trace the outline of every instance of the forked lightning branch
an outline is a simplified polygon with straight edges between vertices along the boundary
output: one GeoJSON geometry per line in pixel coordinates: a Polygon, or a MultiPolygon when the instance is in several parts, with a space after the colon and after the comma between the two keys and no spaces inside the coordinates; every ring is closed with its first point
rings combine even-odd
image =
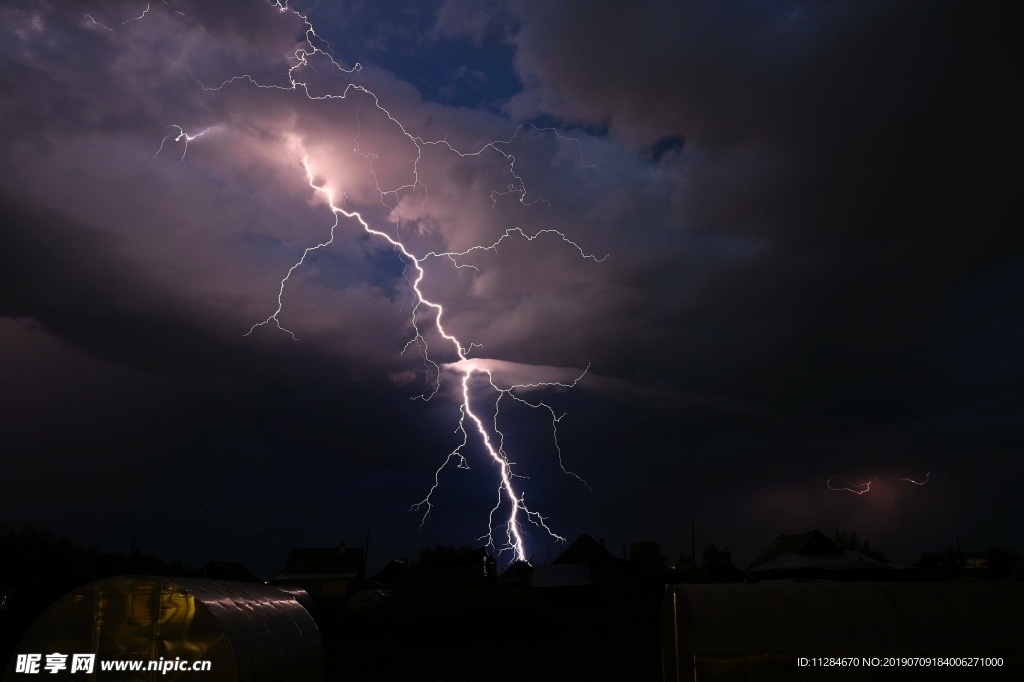
{"type": "MultiPolygon", "coordinates": [[[[485,359],[470,357],[479,344],[461,338],[447,326],[445,302],[425,295],[426,262],[436,260],[453,268],[477,268],[468,259],[482,252],[497,254],[501,244],[514,240],[537,242],[537,246],[563,249],[568,256],[599,262],[605,259],[592,256],[560,230],[546,229],[529,232],[517,226],[506,229],[491,242],[458,251],[432,251],[417,255],[396,231],[387,231],[373,225],[368,213],[349,208],[344,194],[331,189],[330,170],[316,167],[309,149],[299,149],[302,171],[312,192],[334,216],[324,241],[308,246],[280,280],[275,307],[267,317],[250,328],[246,335],[263,326],[271,326],[296,339],[296,334],[281,323],[285,294],[291,278],[313,252],[332,246],[337,229],[359,229],[393,249],[404,265],[406,282],[413,301],[410,318],[411,335],[402,352],[416,348],[426,371],[428,385],[418,399],[429,400],[437,394],[446,375],[458,386],[460,416],[455,429],[460,441],[436,470],[433,484],[424,498],[411,507],[422,513],[422,523],[429,518],[442,471],[447,467],[468,468],[471,445],[480,449],[497,474],[495,481],[496,498],[481,539],[500,552],[511,551],[511,560],[528,560],[523,524],[530,524],[556,540],[562,540],[541,513],[528,506],[506,444],[506,434],[499,429],[500,406],[504,399],[548,413],[560,469],[586,485],[584,480],[564,466],[557,430],[562,415],[542,400],[531,400],[524,396],[545,389],[574,387],[589,369],[581,369],[572,381],[541,381],[501,385],[485,359]],[[478,376],[495,399],[482,406],[473,387],[478,376]],[[430,348],[426,331],[444,348],[430,348]]],[[[425,188],[420,176],[424,150],[431,147],[463,159],[497,159],[504,170],[506,185],[491,192],[492,207],[509,196],[528,207],[527,187],[517,168],[517,159],[509,150],[513,141],[527,129],[552,135],[562,143],[574,145],[583,166],[583,153],[577,140],[563,136],[553,129],[521,124],[510,138],[490,141],[474,152],[461,151],[444,140],[427,140],[410,132],[368,88],[347,81],[339,93],[317,94],[302,75],[315,69],[309,60],[320,59],[339,76],[350,76],[362,70],[359,63],[348,69],[339,64],[308,18],[279,0],[267,0],[278,12],[296,17],[304,25],[304,37],[289,59],[286,84],[266,84],[249,74],[236,75],[216,85],[206,85],[199,74],[191,74],[198,86],[212,95],[232,86],[289,91],[313,101],[344,100],[352,95],[360,104],[371,102],[396,133],[414,146],[410,179],[397,187],[382,187],[373,166],[378,157],[353,146],[353,154],[363,158],[390,221],[398,222],[399,198],[425,188]]],[[[204,128],[190,132],[176,123],[160,143],[156,155],[177,144],[180,148],[179,162],[185,161],[189,143],[200,144],[203,135],[220,125],[216,120],[204,128]]],[[[121,24],[145,19],[149,6],[142,14],[121,24]]],[[[109,28],[90,16],[86,18],[101,28],[109,28]]]]}

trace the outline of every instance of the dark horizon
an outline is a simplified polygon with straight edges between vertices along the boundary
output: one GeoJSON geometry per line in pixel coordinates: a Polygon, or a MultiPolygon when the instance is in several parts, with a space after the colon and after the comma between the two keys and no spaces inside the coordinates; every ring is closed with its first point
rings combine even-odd
{"type": "MultiPolygon", "coordinates": [[[[173,571],[169,575],[200,575],[208,563],[233,563],[251,571],[260,582],[271,581],[283,571],[285,561],[291,549],[327,549],[344,547],[367,552],[365,577],[369,579],[394,560],[400,560],[414,566],[425,556],[448,552],[457,554],[467,549],[479,549],[481,545],[461,544],[443,544],[419,547],[414,553],[397,556],[380,556],[373,553],[372,533],[370,545],[343,541],[332,545],[305,546],[297,545],[286,548],[283,555],[271,562],[267,555],[252,551],[243,556],[216,555],[199,560],[167,555],[156,549],[139,546],[137,536],[126,551],[95,545],[86,546],[67,536],[55,533],[50,529],[27,523],[17,527],[0,527],[0,532],[9,532],[25,538],[34,537],[33,552],[42,556],[54,551],[69,552],[77,556],[105,557],[114,563],[98,572],[112,575],[125,571],[164,575],[155,566],[161,563],[173,571]],[[52,541],[47,547],[35,543],[49,536],[52,541]]],[[[881,546],[854,530],[835,529],[831,532],[809,527],[806,531],[779,534],[757,547],[756,554],[748,559],[738,557],[731,546],[712,541],[704,542],[696,541],[696,563],[691,565],[685,563],[692,558],[690,546],[674,552],[655,538],[634,539],[617,546],[609,543],[605,537],[584,532],[579,536],[549,547],[552,551],[543,557],[534,557],[531,563],[536,566],[544,566],[553,562],[575,543],[588,536],[616,557],[649,565],[654,549],[660,549],[664,568],[706,568],[708,550],[716,552],[711,560],[715,562],[721,552],[727,552],[732,566],[744,573],[775,540],[819,532],[845,549],[863,549],[871,559],[898,567],[923,569],[920,578],[936,579],[934,568],[920,564],[928,555],[965,553],[970,554],[1001,552],[1020,558],[1019,548],[1002,545],[983,547],[963,546],[959,538],[955,538],[952,544],[923,552],[910,561],[898,561],[888,547],[881,546]],[[854,546],[845,546],[852,539],[854,546]],[[633,556],[634,551],[640,552],[638,557],[633,556]]],[[[97,570],[86,562],[76,570],[97,570]]],[[[497,567],[500,574],[508,567],[499,563],[497,567]]],[[[906,556],[906,548],[897,548],[906,556]]]]}
{"type": "MultiPolygon", "coordinates": [[[[517,388],[538,410],[504,397],[498,422],[523,500],[555,533],[572,540],[587,531],[612,547],[656,539],[674,557],[691,544],[730,546],[738,565],[780,534],[854,529],[899,564],[953,546],[1024,548],[1019,483],[1024,480],[1024,236],[1015,150],[1020,148],[1020,106],[1006,95],[1020,79],[1020,6],[961,2],[679,4],[503,1],[484,8],[459,0],[328,8],[315,2],[289,6],[307,13],[315,38],[297,15],[261,0],[224,7],[190,1],[99,0],[86,6],[41,3],[0,8],[0,405],[5,432],[0,521],[19,527],[26,520],[86,544],[127,551],[134,535],[139,549],[191,561],[281,556],[291,547],[362,543],[369,527],[371,560],[414,555],[421,546],[503,543],[497,469],[470,428],[464,453],[468,470],[451,461],[439,476],[431,512],[411,511],[435,483],[435,471],[459,447],[460,373],[467,363],[433,330],[423,308],[415,318],[409,263],[388,241],[342,216],[332,243],[311,253],[283,293],[277,324],[254,327],[277,309],[281,281],[307,250],[330,236],[332,216],[325,190],[423,259],[425,296],[444,302],[446,326],[503,385],[572,381],[575,387],[517,388]],[[289,89],[288,73],[300,50],[322,49],[312,68],[293,71],[310,89],[289,89]],[[436,368],[422,358],[412,321],[423,328],[436,368]]],[[[541,562],[560,547],[540,526],[524,522],[526,554],[541,562]]],[[[476,376],[471,397],[491,430],[497,394],[476,376]]]]}

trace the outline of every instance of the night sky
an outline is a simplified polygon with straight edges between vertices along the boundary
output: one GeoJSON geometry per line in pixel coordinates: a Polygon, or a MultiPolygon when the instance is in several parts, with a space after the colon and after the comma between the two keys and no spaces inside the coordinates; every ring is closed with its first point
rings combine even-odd
{"type": "MultiPolygon", "coordinates": [[[[482,544],[498,481],[473,432],[465,453],[470,469],[444,468],[428,521],[410,508],[431,490],[436,469],[460,442],[457,372],[445,367],[432,400],[433,375],[414,344],[412,270],[390,244],[342,217],[331,245],[310,253],[285,287],[278,321],[246,332],[276,310],[280,281],[308,248],[328,240],[334,219],[315,183],[420,256],[487,245],[517,227],[495,250],[425,260],[424,294],[445,305],[445,325],[505,382],[568,381],[590,366],[575,388],[520,392],[555,409],[563,464],[590,485],[560,471],[549,413],[504,400],[498,420],[526,502],[568,541],[587,531],[617,552],[632,540],[660,540],[670,560],[696,541],[729,546],[742,567],[778,534],[852,529],[900,563],[913,563],[924,550],[1024,548],[1024,215],[1021,209],[1021,8],[1013,3],[565,1],[295,2],[318,32],[310,37],[301,18],[264,2],[152,1],[128,0],[0,2],[0,426],[0,522],[27,522],[121,553],[131,545],[169,560],[237,559],[264,576],[282,566],[288,547],[370,543],[370,568],[437,544],[482,544]],[[306,89],[291,89],[288,74],[307,38],[322,51],[291,73],[306,89]],[[828,489],[830,475],[872,484],[864,495],[828,489]]],[[[562,550],[542,529],[526,524],[527,551],[540,564],[562,550]]],[[[417,318],[439,366],[457,359],[420,310],[417,318]]],[[[496,396],[475,383],[474,403],[490,426],[496,396]]]]}

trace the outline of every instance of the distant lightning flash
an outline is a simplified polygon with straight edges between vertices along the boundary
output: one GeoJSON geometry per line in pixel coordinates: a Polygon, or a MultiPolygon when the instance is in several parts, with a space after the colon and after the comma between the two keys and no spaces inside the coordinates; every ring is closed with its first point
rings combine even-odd
{"type": "MultiPolygon", "coordinates": [[[[139,21],[145,18],[151,9],[151,3],[147,3],[146,7],[139,16],[129,18],[119,23],[122,27],[132,22],[139,21]]],[[[113,31],[114,29],[98,21],[87,13],[84,17],[90,20],[94,25],[109,31],[113,31]]],[[[185,13],[170,7],[166,0],[162,0],[162,3],[177,15],[185,16],[185,13]]]]}
{"type": "Polygon", "coordinates": [[[826,482],[827,487],[831,490],[840,491],[847,491],[858,495],[862,495],[870,491],[872,482],[871,479],[864,483],[856,484],[852,483],[845,478],[840,476],[833,475],[828,478],[826,482]]]}
{"type": "MultiPolygon", "coordinates": [[[[396,233],[392,234],[373,227],[360,212],[345,207],[344,196],[339,199],[324,180],[320,182],[307,153],[300,161],[310,188],[321,198],[335,217],[326,240],[306,248],[280,281],[275,310],[265,319],[252,325],[246,335],[265,325],[272,325],[296,339],[296,334],[280,323],[285,289],[291,277],[313,252],[331,246],[342,219],[355,222],[368,234],[385,241],[399,254],[407,269],[406,280],[414,298],[411,313],[412,335],[402,352],[415,345],[428,372],[428,389],[417,398],[429,400],[439,391],[443,369],[459,374],[461,387],[460,416],[456,430],[462,437],[435,472],[434,483],[425,497],[410,508],[422,512],[421,525],[429,518],[442,471],[450,465],[469,469],[465,453],[472,432],[497,470],[497,500],[489,515],[486,535],[480,537],[499,552],[511,551],[513,560],[528,561],[523,531],[523,519],[559,541],[565,540],[548,525],[546,517],[528,507],[524,493],[516,489],[514,465],[505,447],[506,438],[498,423],[502,400],[507,399],[550,414],[553,438],[561,470],[586,485],[584,479],[565,467],[556,429],[563,416],[543,401],[532,402],[521,395],[530,390],[573,387],[584,377],[590,366],[568,383],[556,381],[500,386],[486,360],[470,359],[470,354],[479,344],[465,344],[444,326],[445,306],[427,297],[422,288],[426,272],[423,264],[429,259],[446,259],[456,268],[477,268],[465,259],[478,251],[496,252],[503,241],[553,239],[574,248],[581,258],[599,262],[605,260],[586,253],[581,246],[556,229],[544,229],[530,234],[518,227],[508,229],[490,245],[478,245],[462,251],[430,252],[417,257],[396,233]],[[458,361],[439,365],[433,358],[420,324],[428,324],[451,348],[458,361]],[[473,400],[474,379],[484,378],[496,395],[489,427],[473,400]],[[502,522],[494,521],[504,505],[509,511],[502,522]],[[496,542],[495,532],[505,536],[496,542]]],[[[255,88],[295,91],[311,100],[344,100],[352,92],[369,101],[415,146],[411,180],[398,188],[382,189],[374,165],[377,155],[360,151],[357,134],[353,153],[367,160],[382,204],[396,220],[400,193],[426,189],[418,176],[425,146],[437,146],[464,158],[481,156],[486,152],[499,154],[510,180],[504,191],[491,193],[493,207],[499,198],[513,194],[523,204],[528,206],[526,185],[516,171],[516,157],[504,150],[525,127],[550,132],[561,140],[576,143],[583,167],[582,151],[576,139],[564,137],[557,130],[522,124],[508,140],[492,140],[475,152],[461,152],[445,140],[428,141],[411,133],[383,106],[373,91],[349,82],[341,94],[314,94],[297,73],[301,67],[313,68],[308,59],[317,55],[329,61],[336,73],[350,75],[361,70],[359,63],[346,70],[321,45],[326,45],[306,16],[289,8],[284,0],[267,0],[271,6],[298,17],[305,25],[305,40],[294,51],[287,74],[288,85],[262,84],[249,74],[236,75],[216,86],[208,86],[193,75],[193,79],[207,92],[219,91],[236,82],[246,82],[255,88]]],[[[173,126],[179,133],[164,137],[157,152],[158,156],[168,140],[184,144],[181,159],[185,158],[188,143],[207,133],[212,128],[190,135],[180,126],[173,126]]]]}
{"type": "Polygon", "coordinates": [[[198,133],[194,134],[186,133],[182,127],[173,123],[169,127],[177,129],[178,135],[168,135],[163,138],[156,153],[154,155],[155,159],[163,149],[167,140],[173,138],[174,143],[184,141],[182,153],[180,158],[180,162],[184,162],[188,147],[189,142],[203,136],[212,130],[212,127],[205,129],[198,133]]]}
{"type": "MultiPolygon", "coordinates": [[[[845,491],[860,495],[870,492],[873,480],[869,478],[866,482],[857,484],[852,483],[842,476],[833,475],[828,478],[826,482],[827,487],[831,490],[838,491],[845,491]]],[[[889,476],[894,480],[910,483],[917,486],[924,486],[930,479],[930,473],[929,471],[921,481],[906,477],[889,476]]]]}
{"type": "Polygon", "coordinates": [[[910,483],[917,486],[922,486],[926,484],[930,479],[930,472],[926,472],[925,478],[919,481],[908,477],[891,477],[896,480],[910,483]]]}

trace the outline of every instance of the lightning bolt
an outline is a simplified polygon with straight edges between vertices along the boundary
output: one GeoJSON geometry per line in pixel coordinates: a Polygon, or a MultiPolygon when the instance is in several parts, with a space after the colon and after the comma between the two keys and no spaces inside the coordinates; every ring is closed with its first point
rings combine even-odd
{"type": "Polygon", "coordinates": [[[178,135],[167,135],[162,139],[158,149],[153,158],[157,157],[163,149],[167,140],[173,137],[173,141],[177,143],[184,140],[183,148],[179,163],[183,163],[187,152],[189,142],[203,136],[212,130],[212,126],[195,134],[186,133],[182,127],[174,124],[167,126],[178,130],[178,135]]]}
{"type": "MultiPolygon", "coordinates": [[[[414,399],[430,400],[440,390],[444,373],[455,375],[460,386],[460,416],[455,430],[462,439],[434,472],[434,482],[424,498],[409,508],[421,513],[421,528],[434,508],[433,499],[445,467],[470,468],[466,451],[472,439],[482,447],[490,464],[497,468],[496,501],[488,516],[486,533],[479,537],[500,554],[509,551],[512,561],[528,561],[523,522],[539,528],[558,541],[566,540],[548,525],[547,518],[527,505],[525,493],[518,489],[515,465],[506,448],[506,434],[498,425],[503,401],[511,401],[550,415],[552,435],[560,469],[590,489],[585,480],[565,466],[558,438],[558,425],[564,416],[542,400],[532,401],[524,396],[537,390],[575,387],[589,369],[589,365],[568,383],[558,381],[500,385],[488,361],[469,357],[480,344],[464,342],[446,328],[444,304],[428,298],[423,289],[427,260],[445,259],[455,268],[478,269],[467,258],[482,251],[497,254],[500,245],[515,238],[531,242],[541,239],[563,244],[583,259],[601,263],[607,256],[596,258],[559,230],[545,229],[530,233],[517,226],[505,230],[493,243],[474,246],[461,251],[431,251],[418,256],[403,242],[396,227],[394,234],[374,227],[362,213],[346,207],[344,196],[338,197],[325,180],[320,182],[307,152],[300,161],[308,185],[330,210],[334,218],[325,241],[307,247],[279,282],[276,307],[267,318],[252,325],[245,336],[268,324],[298,340],[296,334],[280,322],[288,281],[313,252],[330,247],[343,219],[390,246],[404,263],[406,281],[412,295],[411,318],[412,336],[402,349],[403,354],[415,345],[427,371],[427,388],[414,399]],[[440,364],[434,360],[422,324],[437,334],[457,360],[440,364]],[[476,391],[480,386],[496,394],[488,418],[477,404],[476,391]]],[[[522,123],[508,139],[491,140],[476,151],[462,152],[445,140],[427,140],[410,132],[380,101],[371,90],[349,81],[341,93],[315,94],[301,77],[301,68],[313,70],[312,57],[325,59],[336,74],[345,78],[362,70],[360,63],[346,69],[327,51],[328,43],[318,35],[309,19],[280,0],[267,0],[277,11],[290,13],[303,22],[305,38],[288,58],[287,84],[265,84],[248,74],[236,75],[216,85],[207,85],[192,73],[192,78],[205,92],[218,92],[238,82],[255,88],[292,91],[313,101],[359,98],[356,114],[360,132],[354,139],[353,153],[366,160],[382,205],[396,226],[401,224],[398,208],[401,195],[428,189],[420,177],[420,165],[425,148],[436,147],[465,159],[496,153],[509,177],[507,187],[490,193],[492,207],[497,210],[498,200],[511,195],[526,207],[545,200],[533,198],[516,168],[517,158],[507,149],[525,128],[548,133],[577,147],[581,167],[594,167],[585,163],[580,142],[553,129],[522,123]],[[409,181],[397,187],[382,188],[375,166],[377,155],[359,149],[362,104],[370,103],[416,148],[409,181]]],[[[161,153],[169,139],[183,146],[179,163],[184,161],[188,144],[210,131],[213,126],[191,135],[178,125],[171,125],[178,133],[164,136],[156,155],[161,153]]],[[[146,11],[129,22],[142,19],[150,9],[146,11]]]]}
{"type": "Polygon", "coordinates": [[[927,472],[923,480],[918,481],[908,477],[892,477],[896,480],[910,483],[917,486],[922,486],[926,484],[930,479],[930,472],[927,472]]]}
{"type": "Polygon", "coordinates": [[[827,479],[826,484],[830,490],[845,491],[853,493],[858,495],[862,495],[870,491],[872,482],[871,479],[864,483],[856,484],[852,483],[845,478],[840,476],[832,475],[827,479]]]}
{"type": "MultiPolygon", "coordinates": [[[[120,26],[123,27],[130,23],[144,19],[151,10],[151,3],[147,3],[146,7],[139,16],[130,18],[120,22],[120,26]]],[[[87,14],[83,16],[93,24],[98,27],[112,32],[114,29],[96,20],[93,16],[87,14]]],[[[168,9],[181,16],[185,16],[185,13],[171,8],[166,0],[162,0],[162,4],[168,7],[168,9]]]]}
{"type": "MultiPolygon", "coordinates": [[[[869,478],[865,483],[856,484],[852,483],[842,476],[832,475],[826,480],[826,485],[830,490],[851,492],[860,496],[871,491],[872,479],[869,478]]],[[[910,483],[917,486],[924,486],[930,479],[930,472],[928,472],[923,479],[919,481],[908,477],[902,477],[890,476],[894,480],[910,483]]]]}

